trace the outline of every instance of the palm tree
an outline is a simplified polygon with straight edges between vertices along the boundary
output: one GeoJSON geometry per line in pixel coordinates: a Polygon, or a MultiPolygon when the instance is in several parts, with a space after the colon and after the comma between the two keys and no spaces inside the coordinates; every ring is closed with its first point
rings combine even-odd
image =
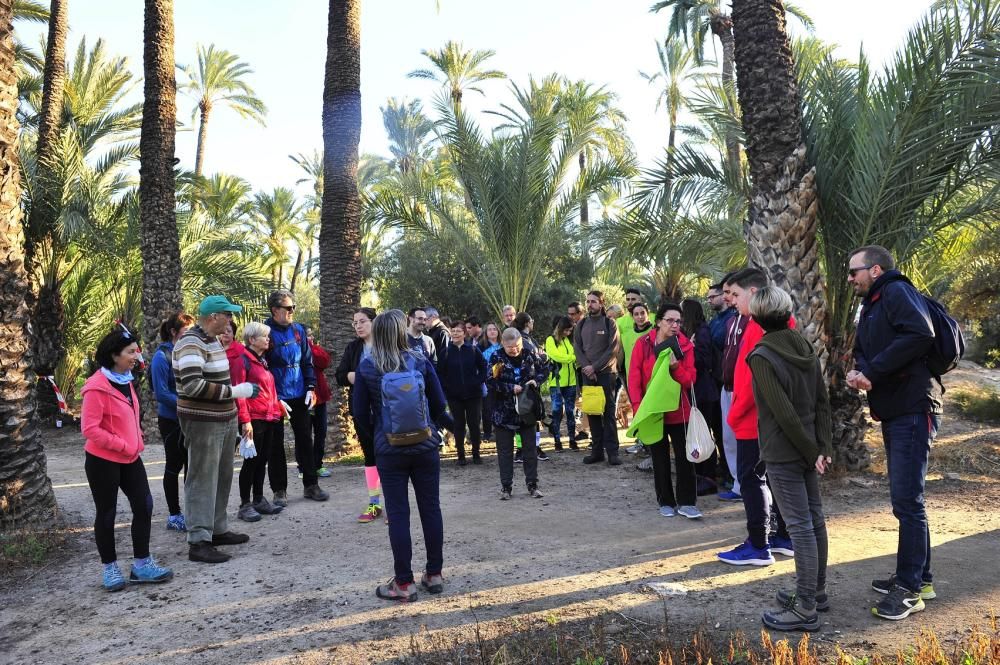
{"type": "Polygon", "coordinates": [[[393,157],[392,166],[403,173],[408,173],[421,164],[431,158],[432,152],[428,139],[434,131],[434,124],[422,113],[420,100],[409,101],[389,98],[386,106],[380,109],[383,117],[383,122],[389,141],[389,149],[393,157]]]}
{"type": "Polygon", "coordinates": [[[461,107],[464,91],[472,91],[484,94],[482,89],[477,84],[490,79],[503,79],[507,76],[499,70],[487,70],[481,68],[485,61],[496,55],[494,50],[481,50],[465,51],[462,42],[448,41],[440,50],[422,50],[421,54],[431,60],[436,70],[422,69],[412,71],[407,75],[411,78],[427,79],[439,82],[446,87],[451,100],[454,105],[461,107]]]}
{"type": "Polygon", "coordinates": [[[289,261],[288,242],[302,244],[302,232],[299,226],[303,206],[296,201],[295,194],[290,189],[278,187],[270,194],[260,192],[253,198],[251,224],[256,235],[263,241],[268,251],[267,264],[271,272],[273,288],[284,288],[284,270],[289,261]]]}
{"type": "MultiPolygon", "coordinates": [[[[362,275],[359,252],[361,207],[356,178],[361,125],[360,63],[361,53],[361,21],[360,0],[329,0],[327,48],[324,81],[322,119],[324,146],[323,193],[320,238],[320,276],[321,324],[320,337],[327,348],[344,349],[354,336],[349,322],[360,301],[362,275]]],[[[344,397],[342,391],[334,391],[329,413],[334,426],[329,428],[333,448],[343,447],[350,424],[341,409],[344,397]]]]}
{"type": "Polygon", "coordinates": [[[197,49],[198,65],[196,69],[189,66],[182,68],[189,80],[180,89],[196,99],[197,103],[191,114],[199,116],[199,127],[195,169],[195,176],[202,175],[209,116],[215,105],[222,102],[242,117],[258,121],[262,126],[267,112],[265,104],[257,97],[255,91],[242,79],[253,72],[249,65],[240,61],[238,55],[222,49],[216,49],[214,44],[206,48],[200,45],[197,49]]]}
{"type": "Polygon", "coordinates": [[[5,314],[0,320],[0,343],[4,352],[3,379],[0,383],[0,472],[0,531],[8,532],[14,529],[51,522],[58,511],[51,483],[46,472],[46,462],[35,419],[34,376],[29,363],[29,309],[25,298],[28,291],[28,276],[24,268],[23,235],[21,221],[19,172],[16,148],[18,132],[16,114],[18,105],[12,19],[12,0],[0,0],[0,161],[2,165],[0,181],[0,308],[5,314]]]}

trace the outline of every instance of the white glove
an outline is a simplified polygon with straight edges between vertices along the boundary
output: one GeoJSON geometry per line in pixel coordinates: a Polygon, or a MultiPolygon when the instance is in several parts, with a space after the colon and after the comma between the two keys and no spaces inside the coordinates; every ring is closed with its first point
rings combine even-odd
{"type": "Polygon", "coordinates": [[[243,436],[240,441],[239,448],[240,455],[245,459],[256,457],[257,453],[253,440],[243,436]]]}
{"type": "Polygon", "coordinates": [[[279,400],[280,403],[284,410],[286,415],[290,417],[292,412],[292,408],[288,403],[283,400],[279,400]]]}
{"type": "Polygon", "coordinates": [[[307,409],[312,408],[316,401],[315,392],[311,390],[308,390],[305,396],[304,402],[307,409]]]}
{"type": "Polygon", "coordinates": [[[243,399],[256,397],[260,390],[258,385],[256,384],[245,382],[232,387],[231,392],[232,398],[243,399]]]}

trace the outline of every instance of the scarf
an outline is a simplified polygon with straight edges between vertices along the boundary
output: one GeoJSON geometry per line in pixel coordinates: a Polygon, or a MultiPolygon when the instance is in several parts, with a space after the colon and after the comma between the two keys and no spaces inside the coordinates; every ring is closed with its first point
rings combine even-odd
{"type": "Polygon", "coordinates": [[[109,381],[120,384],[127,384],[133,382],[133,377],[131,369],[124,373],[117,373],[101,366],[100,370],[102,373],[109,381]]]}

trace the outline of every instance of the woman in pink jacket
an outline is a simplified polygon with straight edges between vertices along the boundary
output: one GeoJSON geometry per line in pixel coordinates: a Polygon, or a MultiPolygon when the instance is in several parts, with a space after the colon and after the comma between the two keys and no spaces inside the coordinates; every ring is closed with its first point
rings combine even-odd
{"type": "Polygon", "coordinates": [[[657,358],[663,350],[670,348],[673,352],[669,367],[670,375],[681,385],[679,408],[664,414],[664,439],[646,445],[652,459],[656,494],[661,516],[670,517],[679,514],[689,519],[701,519],[702,513],[696,508],[697,486],[694,465],[687,459],[685,427],[689,419],[690,405],[688,394],[697,378],[693,343],[681,332],[682,312],[680,305],[665,303],[658,308],[655,327],[637,340],[631,354],[630,365],[627,375],[629,397],[635,414],[646,393],[657,358]],[[673,448],[677,480],[676,498],[671,480],[670,448],[673,448]]]}
{"type": "Polygon", "coordinates": [[[241,434],[254,442],[256,456],[243,459],[238,481],[241,500],[238,518],[249,523],[259,521],[264,514],[270,515],[280,513],[284,507],[272,503],[264,496],[263,489],[265,474],[272,446],[277,440],[279,429],[282,425],[283,408],[276,393],[273,375],[269,370],[263,356],[269,346],[271,327],[258,322],[250,322],[243,328],[244,345],[234,341],[227,351],[230,361],[230,373],[233,384],[248,382],[259,386],[259,392],[254,398],[236,399],[241,434]],[[228,352],[237,347],[240,351],[234,354],[228,352]]]}
{"type": "Polygon", "coordinates": [[[128,499],[133,515],[131,530],[134,559],[128,581],[134,583],[153,583],[166,582],[174,576],[169,568],[160,566],[149,553],[150,528],[153,502],[144,466],[140,455],[144,448],[140,421],[139,398],[132,385],[132,370],[140,354],[136,341],[127,329],[114,331],[103,338],[96,349],[95,358],[101,369],[87,380],[81,392],[83,399],[81,426],[85,440],[85,470],[94,500],[96,512],[94,526],[95,538],[103,566],[103,587],[109,591],[122,590],[127,583],[118,565],[114,531],[119,488],[128,499]]]}

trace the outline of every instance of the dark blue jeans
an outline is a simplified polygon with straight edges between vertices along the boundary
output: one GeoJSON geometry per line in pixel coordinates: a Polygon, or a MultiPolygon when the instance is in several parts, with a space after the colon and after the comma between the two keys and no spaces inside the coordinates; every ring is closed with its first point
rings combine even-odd
{"type": "Polygon", "coordinates": [[[910,414],[881,422],[888,469],[892,510],[899,523],[896,575],[899,585],[918,593],[922,583],[932,583],[930,538],[924,498],[925,481],[930,447],[938,428],[938,417],[930,414],[910,414]]]}
{"type": "Polygon", "coordinates": [[[737,469],[746,517],[748,535],[752,545],[759,550],[767,544],[773,526],[778,537],[789,538],[787,528],[776,506],[772,506],[772,496],[766,480],[766,465],[760,458],[759,439],[737,439],[737,469]]]}
{"type": "Polygon", "coordinates": [[[412,482],[422,527],[427,554],[426,573],[431,574],[440,574],[443,566],[443,520],[439,498],[440,460],[439,452],[436,448],[419,454],[382,454],[376,458],[389,524],[389,537],[394,560],[395,581],[401,584],[414,582],[414,578],[411,566],[412,544],[410,533],[410,509],[408,495],[408,485],[412,482]]]}
{"type": "Polygon", "coordinates": [[[560,430],[563,416],[565,412],[567,436],[571,445],[575,444],[575,406],[577,386],[556,387],[554,386],[549,388],[552,401],[552,431],[556,445],[560,445],[560,430]]]}

